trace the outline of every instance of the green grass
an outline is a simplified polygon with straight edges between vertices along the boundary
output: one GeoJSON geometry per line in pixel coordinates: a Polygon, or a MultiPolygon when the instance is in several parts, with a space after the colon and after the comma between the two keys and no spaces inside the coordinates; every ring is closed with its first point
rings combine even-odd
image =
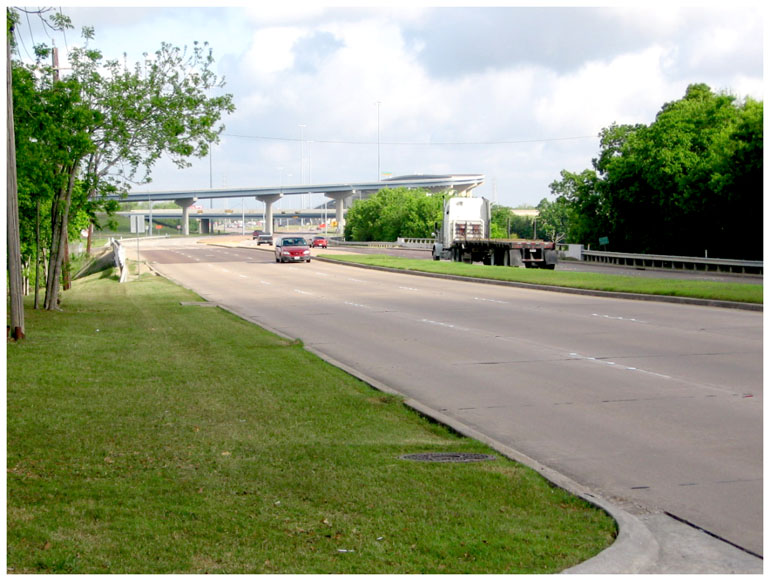
{"type": "Polygon", "coordinates": [[[471,464],[414,463],[399,459],[404,454],[422,452],[491,452],[480,443],[459,436],[406,408],[399,398],[378,392],[307,352],[300,343],[285,340],[216,308],[181,305],[198,297],[162,279],[148,276],[119,285],[113,276],[93,275],[77,281],[64,295],[61,312],[26,311],[27,340],[7,347],[7,562],[9,573],[552,573],[586,560],[611,544],[617,531],[614,521],[603,512],[553,486],[531,470],[507,459],[471,464]]]}
{"type": "Polygon", "coordinates": [[[662,278],[636,277],[611,274],[571,272],[484,265],[402,258],[383,255],[320,255],[325,258],[367,265],[406,270],[506,281],[582,289],[683,297],[763,304],[763,285],[759,284],[727,283],[698,280],[686,280],[662,278]]]}

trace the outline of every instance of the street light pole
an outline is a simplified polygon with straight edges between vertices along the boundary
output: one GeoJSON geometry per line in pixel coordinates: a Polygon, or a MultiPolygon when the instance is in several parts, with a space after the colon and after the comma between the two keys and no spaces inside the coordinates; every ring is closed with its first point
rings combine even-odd
{"type": "MultiPolygon", "coordinates": [[[[301,185],[304,185],[305,181],[304,176],[304,128],[307,126],[304,124],[298,124],[301,131],[300,161],[301,185]]],[[[301,196],[302,204],[302,208],[305,209],[306,197],[304,194],[301,196]]]]}
{"type": "Polygon", "coordinates": [[[377,181],[379,182],[381,178],[380,159],[380,109],[381,101],[376,101],[377,109],[377,181]]]}

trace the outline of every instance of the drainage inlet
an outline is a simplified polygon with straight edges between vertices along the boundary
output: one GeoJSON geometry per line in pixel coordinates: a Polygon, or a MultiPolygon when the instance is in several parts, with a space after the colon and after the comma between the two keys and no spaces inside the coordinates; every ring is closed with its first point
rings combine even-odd
{"type": "Polygon", "coordinates": [[[418,454],[411,454],[402,456],[399,458],[406,460],[428,462],[475,462],[496,460],[495,456],[491,455],[472,453],[420,453],[418,454]]]}

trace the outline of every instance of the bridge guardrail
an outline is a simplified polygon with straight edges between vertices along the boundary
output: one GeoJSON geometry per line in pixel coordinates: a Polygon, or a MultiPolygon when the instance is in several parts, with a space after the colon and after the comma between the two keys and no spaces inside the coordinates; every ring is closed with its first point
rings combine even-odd
{"type": "Polygon", "coordinates": [[[377,248],[393,248],[432,249],[433,239],[429,238],[398,238],[396,242],[378,241],[358,242],[350,241],[346,241],[336,238],[329,238],[329,244],[339,246],[353,246],[377,248]]]}
{"type": "Polygon", "coordinates": [[[644,254],[620,253],[604,251],[581,250],[581,261],[625,266],[663,269],[725,272],[743,274],[763,274],[763,261],[757,261],[730,259],[723,259],[703,257],[690,257],[644,254]]]}

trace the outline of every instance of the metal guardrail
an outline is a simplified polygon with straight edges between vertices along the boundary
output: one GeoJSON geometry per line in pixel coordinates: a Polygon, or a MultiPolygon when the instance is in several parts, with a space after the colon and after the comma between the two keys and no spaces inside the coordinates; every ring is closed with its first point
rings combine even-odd
{"type": "Polygon", "coordinates": [[[399,248],[428,250],[432,249],[433,239],[427,238],[398,238],[396,242],[379,241],[357,242],[351,241],[347,241],[337,238],[329,238],[329,244],[337,246],[352,246],[376,248],[399,248]]]}
{"type": "Polygon", "coordinates": [[[582,261],[642,268],[652,268],[678,270],[709,271],[745,274],[763,274],[763,261],[755,261],[711,258],[703,257],[689,257],[643,254],[620,253],[603,251],[582,250],[582,261]]]}
{"type": "Polygon", "coordinates": [[[330,246],[356,246],[360,247],[383,248],[397,248],[401,246],[398,243],[394,242],[378,242],[374,241],[370,242],[365,242],[347,241],[329,238],[328,241],[330,246]]]}

